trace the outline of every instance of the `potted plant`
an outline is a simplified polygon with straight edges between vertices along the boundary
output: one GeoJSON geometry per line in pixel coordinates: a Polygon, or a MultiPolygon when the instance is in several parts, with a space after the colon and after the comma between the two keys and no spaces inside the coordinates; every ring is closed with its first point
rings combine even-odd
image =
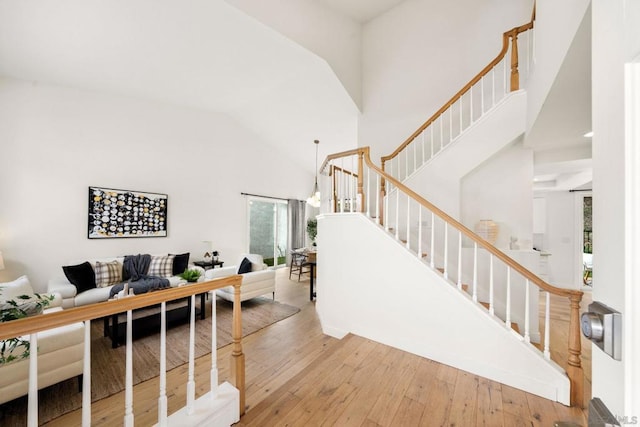
{"type": "Polygon", "coordinates": [[[201,271],[196,269],[186,269],[182,274],[181,272],[180,277],[188,282],[197,282],[201,275],[201,271]]]}
{"type": "Polygon", "coordinates": [[[312,246],[316,246],[317,226],[317,219],[313,218],[309,218],[307,222],[307,226],[306,230],[309,237],[312,242],[312,246]]]}
{"type": "MultiPolygon", "coordinates": [[[[21,295],[16,297],[19,301],[13,299],[0,303],[0,322],[10,321],[42,313],[42,310],[50,304],[54,297],[46,295],[35,294],[33,295],[21,295]]],[[[30,351],[30,342],[18,337],[0,341],[0,365],[8,363],[19,358],[23,359],[29,357],[30,351]],[[23,347],[23,351],[18,357],[13,354],[18,347],[23,347]]]]}

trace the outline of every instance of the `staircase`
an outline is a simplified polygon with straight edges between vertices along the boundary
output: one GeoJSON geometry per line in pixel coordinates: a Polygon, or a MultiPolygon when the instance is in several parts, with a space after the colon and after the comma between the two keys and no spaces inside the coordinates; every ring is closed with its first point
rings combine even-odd
{"type": "MultiPolygon", "coordinates": [[[[530,260],[512,258],[459,223],[460,179],[526,132],[527,94],[520,88],[519,51],[523,50],[518,36],[533,29],[535,10],[531,22],[503,33],[503,48],[497,57],[391,154],[381,158],[381,169],[370,161],[368,147],[329,156],[320,170],[330,177],[323,190],[332,195],[322,212],[343,214],[319,217],[319,244],[323,249],[322,264],[330,266],[319,279],[317,308],[325,333],[338,337],[355,333],[568,405],[583,406],[583,378],[580,354],[579,308],[582,292],[553,287],[535,275],[530,260]],[[550,295],[567,298],[570,308],[567,360],[551,360],[549,332],[550,295]],[[539,309],[544,310],[544,324],[539,325],[539,309]],[[381,313],[392,313],[393,319],[381,318],[381,313]],[[539,306],[539,295],[544,295],[544,304],[539,306]]],[[[528,37],[525,45],[529,56],[532,37],[528,37]]]]}

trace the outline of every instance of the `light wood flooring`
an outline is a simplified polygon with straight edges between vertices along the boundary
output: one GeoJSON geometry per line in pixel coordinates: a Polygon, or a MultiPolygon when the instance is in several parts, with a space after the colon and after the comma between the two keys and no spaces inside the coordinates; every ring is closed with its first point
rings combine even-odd
{"type": "MultiPolygon", "coordinates": [[[[247,411],[238,426],[310,426],[319,425],[364,426],[553,426],[555,421],[569,422],[579,426],[586,425],[586,414],[580,409],[567,407],[463,371],[432,361],[353,335],[338,340],[322,334],[313,303],[308,300],[308,281],[288,281],[288,269],[278,270],[276,297],[279,301],[300,307],[299,313],[247,337],[242,341],[246,359],[246,395],[247,411]]],[[[158,378],[134,386],[134,404],[135,424],[141,426],[153,425],[157,420],[158,378]]],[[[124,391],[92,404],[93,425],[122,425],[124,409],[124,391]]],[[[168,372],[167,387],[170,414],[185,403],[187,369],[185,365],[168,372]]],[[[197,394],[207,392],[210,363],[210,354],[196,361],[197,394]]],[[[229,358],[231,350],[229,345],[217,352],[220,381],[229,379],[229,358]]],[[[50,422],[49,426],[80,426],[81,411],[75,411],[50,422]]]]}

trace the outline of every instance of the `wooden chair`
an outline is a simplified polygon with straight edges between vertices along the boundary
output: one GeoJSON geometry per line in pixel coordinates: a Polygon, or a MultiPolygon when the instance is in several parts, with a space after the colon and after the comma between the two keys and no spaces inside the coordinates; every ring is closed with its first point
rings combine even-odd
{"type": "Polygon", "coordinates": [[[306,264],[307,260],[307,254],[305,250],[298,249],[291,251],[291,258],[289,279],[291,279],[292,274],[298,274],[298,280],[299,282],[302,275],[310,272],[310,265],[306,264]]]}

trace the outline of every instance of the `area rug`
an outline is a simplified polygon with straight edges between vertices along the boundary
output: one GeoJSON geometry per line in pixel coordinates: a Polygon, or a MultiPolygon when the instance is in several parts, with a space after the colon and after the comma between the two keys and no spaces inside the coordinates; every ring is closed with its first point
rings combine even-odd
{"type": "MultiPolygon", "coordinates": [[[[125,345],[112,350],[110,339],[103,336],[103,320],[94,320],[92,324],[91,339],[92,375],[92,401],[96,401],[124,390],[125,372],[125,345]]],[[[255,298],[242,303],[242,312],[243,336],[249,335],[297,313],[299,308],[277,302],[267,298],[255,298]]],[[[82,394],[78,392],[78,381],[74,378],[41,390],[39,394],[39,422],[43,423],[81,407],[82,394]]],[[[159,333],[135,339],[133,346],[133,383],[137,384],[155,377],[159,375],[159,333]]],[[[167,371],[187,363],[188,355],[189,325],[185,323],[167,329],[167,371]]],[[[27,398],[25,396],[0,405],[0,426],[17,426],[26,425],[27,398]]],[[[217,335],[216,346],[220,348],[231,343],[232,303],[218,298],[217,303],[217,335]]],[[[206,304],[207,318],[196,322],[196,335],[195,358],[201,357],[211,352],[211,304],[209,300],[206,304]]]]}

